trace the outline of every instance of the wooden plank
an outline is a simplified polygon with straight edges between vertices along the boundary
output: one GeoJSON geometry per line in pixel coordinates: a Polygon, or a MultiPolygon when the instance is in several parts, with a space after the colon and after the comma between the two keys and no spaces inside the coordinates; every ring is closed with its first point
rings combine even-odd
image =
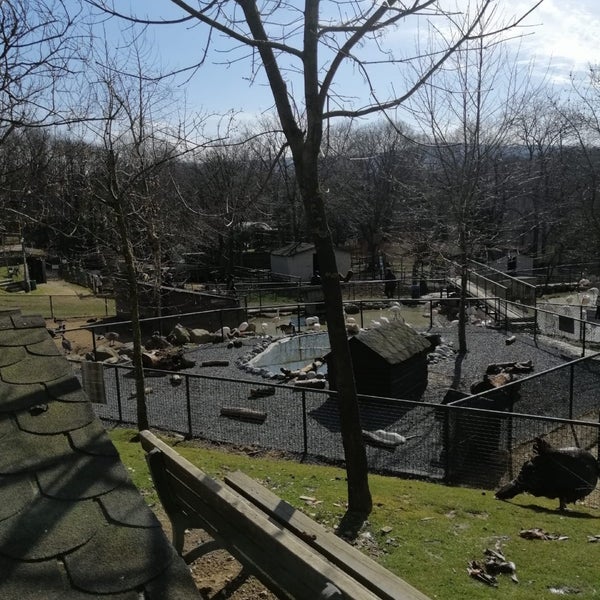
{"type": "Polygon", "coordinates": [[[240,471],[225,476],[225,482],[275,520],[299,537],[329,560],[341,568],[381,598],[387,600],[430,600],[427,596],[371,559],[363,553],[332,533],[303,513],[299,511],[257,482],[240,471]]]}
{"type": "Polygon", "coordinates": [[[177,496],[188,511],[193,510],[210,529],[209,533],[221,541],[229,552],[279,596],[296,600],[317,600],[328,585],[333,584],[342,594],[331,595],[331,599],[377,600],[377,596],[338,567],[325,559],[291,532],[273,522],[259,509],[229,487],[211,478],[149,432],[145,431],[141,433],[141,445],[147,452],[157,448],[163,454],[167,476],[174,484],[171,489],[177,496]]]}

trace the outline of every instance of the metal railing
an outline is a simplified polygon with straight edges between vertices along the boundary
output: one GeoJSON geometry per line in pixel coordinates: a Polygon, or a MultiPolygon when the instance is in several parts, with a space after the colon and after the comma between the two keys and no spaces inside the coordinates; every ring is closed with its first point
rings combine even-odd
{"type": "Polygon", "coordinates": [[[478,279],[484,277],[486,281],[498,290],[490,290],[490,295],[497,296],[506,300],[532,306],[536,306],[536,287],[525,281],[493,268],[473,260],[469,260],[468,278],[475,286],[478,279]]]}

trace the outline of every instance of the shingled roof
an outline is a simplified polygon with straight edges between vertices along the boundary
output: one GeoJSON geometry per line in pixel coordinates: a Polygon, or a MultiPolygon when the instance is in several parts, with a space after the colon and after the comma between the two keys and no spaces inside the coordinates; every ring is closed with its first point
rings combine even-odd
{"type": "Polygon", "coordinates": [[[61,354],[47,332],[43,318],[22,316],[19,311],[0,312],[0,597],[4,600],[89,600],[95,598],[126,600],[186,600],[200,597],[187,567],[166,538],[160,524],[131,481],[124,466],[66,359],[61,354]]]}
{"type": "Polygon", "coordinates": [[[397,320],[363,331],[350,339],[350,344],[361,343],[379,355],[387,362],[393,365],[403,362],[416,355],[428,350],[430,346],[430,342],[412,328],[401,321],[397,320]]]}

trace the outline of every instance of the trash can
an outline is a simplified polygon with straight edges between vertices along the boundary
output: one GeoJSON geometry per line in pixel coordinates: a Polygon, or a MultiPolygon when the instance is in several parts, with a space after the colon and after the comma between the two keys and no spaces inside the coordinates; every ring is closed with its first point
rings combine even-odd
{"type": "Polygon", "coordinates": [[[37,288],[37,284],[36,280],[29,280],[29,290],[32,291],[36,290],[37,288]]]}
{"type": "Polygon", "coordinates": [[[420,298],[420,288],[419,284],[415,284],[411,285],[411,297],[412,299],[416,299],[420,298]]]}

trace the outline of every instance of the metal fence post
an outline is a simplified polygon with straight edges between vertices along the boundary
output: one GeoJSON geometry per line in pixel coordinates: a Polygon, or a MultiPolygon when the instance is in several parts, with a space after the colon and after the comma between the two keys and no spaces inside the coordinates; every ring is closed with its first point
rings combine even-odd
{"type": "Polygon", "coordinates": [[[514,411],[514,400],[511,401],[510,413],[512,413],[508,416],[507,429],[507,453],[510,458],[509,461],[509,475],[511,479],[515,477],[514,470],[514,465],[512,448],[513,440],[513,418],[512,414],[514,411]]]}
{"type": "Polygon", "coordinates": [[[93,360],[96,361],[97,361],[97,353],[96,338],[93,327],[91,330],[92,339],[93,353],[93,360]]]}
{"type": "Polygon", "coordinates": [[[431,330],[433,327],[433,300],[430,300],[429,303],[429,322],[430,320],[429,326],[431,330]]]}
{"type": "Polygon", "coordinates": [[[584,320],[580,321],[580,328],[582,331],[581,342],[582,340],[582,352],[581,356],[583,357],[585,356],[586,346],[586,324],[584,320]]]}
{"type": "Polygon", "coordinates": [[[115,373],[115,378],[117,397],[118,415],[119,423],[123,422],[122,406],[121,395],[120,383],[119,374],[119,370],[116,366],[114,369],[115,373]]]}
{"type": "Polygon", "coordinates": [[[303,389],[302,393],[302,397],[303,429],[303,452],[304,456],[308,456],[308,425],[307,421],[306,398],[306,393],[303,389]]]}
{"type": "Polygon", "coordinates": [[[573,410],[574,388],[574,382],[575,376],[574,369],[574,365],[570,365],[570,370],[569,393],[569,419],[573,420],[573,410]]]}
{"type": "Polygon", "coordinates": [[[190,381],[190,377],[186,373],[186,406],[188,425],[188,439],[191,439],[193,436],[191,409],[190,381]]]}
{"type": "Polygon", "coordinates": [[[444,482],[448,485],[451,481],[451,461],[450,438],[450,422],[451,412],[457,409],[446,407],[444,413],[443,425],[444,429],[442,438],[443,438],[444,473],[444,482]]]}
{"type": "Polygon", "coordinates": [[[53,320],[55,316],[54,313],[53,302],[52,295],[49,295],[50,316],[53,320]]]}

